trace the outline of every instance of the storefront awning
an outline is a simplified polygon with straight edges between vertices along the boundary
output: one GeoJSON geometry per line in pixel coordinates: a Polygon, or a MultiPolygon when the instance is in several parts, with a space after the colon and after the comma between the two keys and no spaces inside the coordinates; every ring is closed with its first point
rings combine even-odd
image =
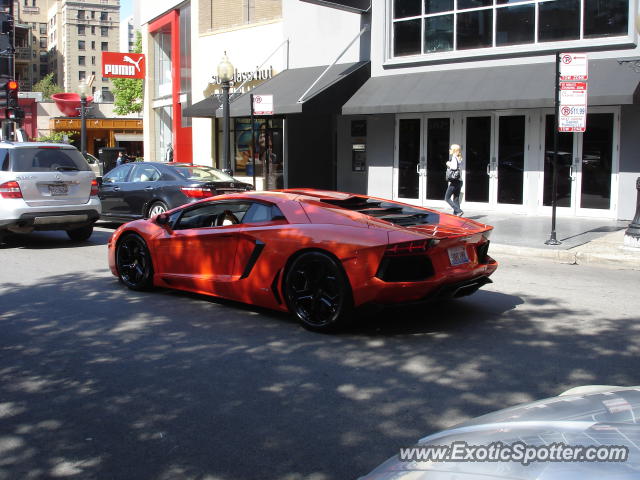
{"type": "Polygon", "coordinates": [[[187,117],[191,117],[216,118],[216,111],[221,104],[217,95],[213,95],[209,97],[186,108],[182,110],[182,115],[187,117]]]}
{"type": "Polygon", "coordinates": [[[359,13],[366,12],[370,10],[371,6],[371,0],[302,0],[302,1],[319,5],[324,6],[341,9],[347,11],[359,13]]]}
{"type": "MultiPolygon", "coordinates": [[[[342,114],[366,114],[505,109],[553,107],[555,64],[543,63],[469,69],[451,69],[421,73],[399,74],[370,78],[342,108],[342,114]]],[[[616,59],[590,60],[588,68],[588,105],[611,105],[632,104],[638,102],[638,88],[640,76],[627,65],[619,64],[616,59]]]]}
{"type": "MultiPolygon", "coordinates": [[[[357,62],[333,65],[315,86],[308,93],[307,91],[328,66],[323,66],[289,69],[282,72],[253,89],[250,93],[257,95],[273,95],[274,115],[280,115],[300,113],[339,113],[342,106],[370,76],[370,62],[357,62]],[[302,103],[297,101],[304,95],[302,103]]],[[[233,99],[230,105],[230,116],[235,117],[250,117],[250,101],[249,92],[233,99]]],[[[216,111],[217,117],[222,117],[222,108],[216,111]]]]}
{"type": "Polygon", "coordinates": [[[118,141],[138,141],[142,142],[143,140],[143,134],[125,133],[115,133],[115,140],[118,141]]]}

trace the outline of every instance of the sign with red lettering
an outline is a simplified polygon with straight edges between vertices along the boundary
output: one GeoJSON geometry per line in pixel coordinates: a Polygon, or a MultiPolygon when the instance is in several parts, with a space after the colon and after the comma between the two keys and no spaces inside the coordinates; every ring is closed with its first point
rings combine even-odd
{"type": "Polygon", "coordinates": [[[145,75],[145,55],[140,53],[106,52],[102,52],[102,77],[109,78],[131,78],[144,79],[145,75]]]}
{"type": "Polygon", "coordinates": [[[583,81],[588,80],[588,60],[586,54],[581,54],[565,53],[560,55],[560,81],[583,81]]]}
{"type": "Polygon", "coordinates": [[[587,102],[587,82],[560,82],[559,132],[584,132],[586,128],[587,102]]]}

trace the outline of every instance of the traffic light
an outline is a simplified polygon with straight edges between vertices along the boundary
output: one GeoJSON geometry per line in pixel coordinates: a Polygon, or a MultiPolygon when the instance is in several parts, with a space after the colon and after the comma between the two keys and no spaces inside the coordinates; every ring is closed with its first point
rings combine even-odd
{"type": "Polygon", "coordinates": [[[18,82],[14,80],[8,80],[6,84],[6,104],[7,108],[18,108],[18,91],[19,89],[18,82]]]}

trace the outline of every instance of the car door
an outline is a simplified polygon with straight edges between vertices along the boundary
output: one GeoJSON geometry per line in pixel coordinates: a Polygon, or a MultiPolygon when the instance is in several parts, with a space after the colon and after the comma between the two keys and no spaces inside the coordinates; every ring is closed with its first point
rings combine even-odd
{"type": "Polygon", "coordinates": [[[134,164],[133,170],[126,185],[124,187],[124,199],[128,206],[131,217],[145,217],[147,208],[154,198],[157,198],[156,194],[160,187],[161,174],[155,166],[143,163],[134,164]]]}
{"type": "Polygon", "coordinates": [[[235,267],[237,247],[242,228],[241,219],[252,204],[245,201],[211,201],[182,210],[180,216],[173,221],[172,226],[153,240],[155,253],[154,267],[163,280],[172,287],[227,297],[232,293],[231,284],[237,276],[235,267]]]}
{"type": "Polygon", "coordinates": [[[132,169],[132,165],[122,165],[112,170],[103,176],[99,191],[99,195],[102,205],[102,215],[109,217],[126,217],[128,206],[125,202],[124,195],[124,186],[126,185],[127,179],[132,169]]]}

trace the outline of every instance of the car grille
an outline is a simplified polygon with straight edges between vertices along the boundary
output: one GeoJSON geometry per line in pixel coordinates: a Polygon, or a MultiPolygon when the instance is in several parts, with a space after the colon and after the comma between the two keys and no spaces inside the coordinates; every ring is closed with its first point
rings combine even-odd
{"type": "Polygon", "coordinates": [[[384,256],[376,276],[386,282],[407,282],[424,281],[434,275],[434,269],[430,258],[426,255],[408,255],[404,256],[384,256]]]}

